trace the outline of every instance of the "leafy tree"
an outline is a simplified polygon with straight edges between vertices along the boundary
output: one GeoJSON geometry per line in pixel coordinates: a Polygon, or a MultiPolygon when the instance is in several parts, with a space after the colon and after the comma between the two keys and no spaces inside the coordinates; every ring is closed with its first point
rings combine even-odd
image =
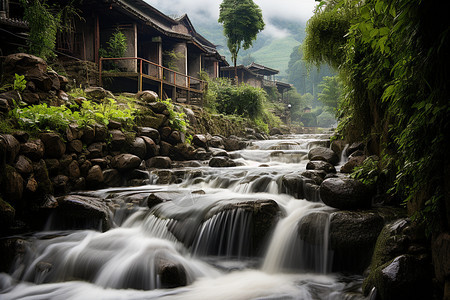
{"type": "Polygon", "coordinates": [[[224,29],[224,33],[227,38],[227,45],[231,53],[235,69],[235,75],[237,78],[237,57],[241,48],[246,49],[250,48],[253,42],[257,38],[257,34],[264,29],[265,24],[263,20],[261,9],[251,0],[223,0],[220,6],[220,13],[218,22],[223,24],[224,29]]]}
{"type": "Polygon", "coordinates": [[[321,91],[318,95],[318,100],[325,106],[326,106],[329,111],[336,111],[337,109],[339,100],[341,96],[342,91],[341,84],[337,76],[331,77],[327,76],[323,78],[322,83],[318,86],[321,91]]]}
{"type": "Polygon", "coordinates": [[[29,52],[44,59],[50,58],[54,56],[54,51],[58,29],[61,23],[61,17],[59,13],[54,14],[45,0],[42,1],[38,0],[32,0],[28,2],[27,0],[20,0],[21,5],[24,7],[24,18],[29,24],[30,31],[27,43],[29,47],[29,52]]]}

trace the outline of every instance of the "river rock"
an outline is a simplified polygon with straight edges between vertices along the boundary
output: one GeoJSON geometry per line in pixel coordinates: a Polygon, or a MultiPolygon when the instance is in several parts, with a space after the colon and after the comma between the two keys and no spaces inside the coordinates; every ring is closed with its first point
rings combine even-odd
{"type": "Polygon", "coordinates": [[[95,188],[99,186],[103,183],[104,180],[102,171],[100,167],[101,166],[96,165],[94,166],[92,166],[89,170],[86,177],[86,184],[90,187],[95,188]]]}
{"type": "Polygon", "coordinates": [[[77,139],[75,139],[71,141],[67,144],[67,152],[72,153],[81,153],[83,149],[83,145],[81,140],[77,139]]]}
{"type": "Polygon", "coordinates": [[[69,180],[68,176],[62,175],[58,175],[52,179],[52,181],[55,193],[61,195],[66,194],[68,191],[68,184],[69,180]]]}
{"type": "Polygon", "coordinates": [[[83,129],[81,139],[82,140],[84,144],[89,145],[94,142],[95,138],[95,128],[93,127],[88,126],[84,128],[83,129]]]}
{"type": "Polygon", "coordinates": [[[274,135],[281,135],[283,134],[281,130],[278,128],[275,127],[271,128],[271,129],[269,133],[269,135],[273,136],[274,135]]]}
{"type": "Polygon", "coordinates": [[[108,94],[106,90],[101,87],[89,87],[84,90],[87,98],[97,101],[97,102],[102,100],[108,96],[108,94]]]}
{"type": "Polygon", "coordinates": [[[364,151],[365,145],[363,142],[354,142],[348,147],[346,151],[346,155],[349,156],[354,152],[358,150],[363,151],[364,151]]]}
{"type": "Polygon", "coordinates": [[[205,148],[207,147],[207,140],[205,136],[206,135],[199,134],[195,134],[194,136],[193,134],[192,142],[195,146],[205,148]]]}
{"type": "Polygon", "coordinates": [[[160,134],[158,130],[154,128],[146,127],[138,127],[138,135],[141,136],[145,136],[150,138],[157,144],[159,144],[160,140],[160,134]]]}
{"type": "Polygon", "coordinates": [[[330,220],[329,239],[330,248],[334,252],[333,265],[333,271],[344,272],[361,273],[369,266],[377,239],[384,225],[384,219],[375,211],[360,211],[356,212],[350,211],[339,211],[331,214],[330,220]]]}
{"type": "Polygon", "coordinates": [[[71,179],[79,178],[81,174],[81,172],[77,161],[75,160],[74,160],[69,164],[68,169],[68,174],[71,179]]]}
{"type": "Polygon", "coordinates": [[[209,164],[210,167],[233,167],[237,166],[236,162],[232,160],[228,157],[221,156],[217,156],[210,159],[209,164]]]}
{"type": "Polygon", "coordinates": [[[130,154],[119,154],[121,155],[114,156],[112,160],[111,161],[111,166],[116,169],[120,171],[124,171],[133,169],[138,168],[141,162],[141,160],[138,156],[130,154]]]}
{"type": "Polygon", "coordinates": [[[20,144],[19,142],[13,135],[9,134],[2,134],[1,136],[0,134],[0,139],[3,139],[5,143],[6,147],[6,163],[7,163],[11,164],[15,162],[16,158],[19,153],[20,149],[20,144]]]}
{"type": "Polygon", "coordinates": [[[78,228],[81,229],[86,229],[90,228],[94,229],[98,229],[100,224],[103,231],[110,229],[109,211],[106,203],[102,200],[103,199],[78,195],[68,195],[57,198],[58,203],[58,207],[56,211],[58,217],[62,220],[64,220],[67,226],[72,229],[78,228]]]}
{"type": "Polygon", "coordinates": [[[166,141],[167,141],[167,140],[172,132],[172,128],[168,126],[165,126],[159,129],[159,130],[161,138],[162,139],[166,141]]]}
{"type": "Polygon", "coordinates": [[[349,209],[351,210],[363,208],[367,208],[371,206],[373,193],[372,189],[366,185],[352,178],[338,178],[329,178],[323,181],[320,187],[320,198],[326,205],[340,209],[349,209]]]}
{"type": "Polygon", "coordinates": [[[147,167],[151,168],[164,169],[170,169],[172,164],[172,160],[168,157],[164,156],[155,156],[146,161],[147,167]]]}
{"type": "Polygon", "coordinates": [[[30,174],[33,170],[33,168],[30,160],[26,157],[20,154],[15,165],[16,170],[20,173],[25,175],[30,174]]]}
{"type": "Polygon", "coordinates": [[[335,165],[339,162],[339,158],[336,153],[332,150],[328,148],[322,147],[317,147],[312,149],[311,149],[308,154],[308,159],[311,160],[318,160],[325,161],[333,165],[335,165]]]}
{"type": "Polygon", "coordinates": [[[156,92],[148,90],[143,90],[145,91],[140,91],[136,94],[135,98],[145,102],[151,103],[149,102],[154,102],[158,100],[158,95],[156,92]]]}
{"type": "Polygon", "coordinates": [[[432,275],[429,262],[426,258],[417,257],[412,255],[401,255],[390,261],[380,267],[371,274],[371,283],[377,290],[377,296],[381,299],[391,300],[404,299],[420,300],[425,299],[430,299],[430,295],[432,295],[432,275]]]}
{"type": "Polygon", "coordinates": [[[50,180],[49,175],[47,168],[46,162],[42,159],[37,162],[34,162],[33,165],[34,178],[35,178],[39,185],[38,189],[37,193],[38,192],[43,195],[49,194],[53,194],[53,186],[50,180]]]}
{"type": "Polygon", "coordinates": [[[106,141],[108,137],[109,133],[106,127],[102,125],[96,124],[95,127],[95,136],[94,141],[97,142],[102,142],[102,143],[106,141]]]}
{"type": "Polygon", "coordinates": [[[89,152],[90,153],[86,156],[90,159],[100,158],[104,156],[104,152],[103,152],[106,147],[106,145],[105,143],[98,142],[90,144],[87,149],[89,152]]]}
{"type": "Polygon", "coordinates": [[[152,103],[148,103],[148,105],[153,112],[161,114],[162,113],[166,110],[167,110],[167,107],[165,103],[158,101],[157,102],[149,101],[152,103]]]}
{"type": "Polygon", "coordinates": [[[352,173],[356,167],[361,166],[366,157],[365,155],[360,155],[362,156],[351,156],[347,162],[340,168],[340,172],[343,173],[352,173]]]}
{"type": "Polygon", "coordinates": [[[161,284],[161,288],[174,288],[182,286],[186,286],[187,282],[187,276],[186,271],[184,267],[181,263],[176,263],[167,259],[163,258],[159,258],[157,262],[157,273],[159,277],[161,284]]]}
{"type": "Polygon", "coordinates": [[[47,64],[42,58],[28,54],[22,53],[16,53],[7,56],[4,61],[3,66],[5,74],[10,74],[14,75],[14,73],[21,74],[25,73],[31,69],[37,69],[43,73],[47,71],[47,64]]]}
{"type": "Polygon", "coordinates": [[[151,157],[155,156],[159,154],[159,147],[151,138],[144,136],[139,137],[144,141],[146,148],[146,154],[144,158],[147,159],[151,157]]]}
{"type": "Polygon", "coordinates": [[[147,154],[146,143],[141,137],[136,137],[130,144],[128,148],[129,148],[129,153],[137,156],[141,159],[143,159],[145,158],[147,154]]]}
{"type": "Polygon", "coordinates": [[[110,131],[111,137],[111,143],[110,143],[112,150],[119,150],[126,145],[126,138],[125,134],[122,131],[118,130],[112,130],[110,131]]]}
{"type": "Polygon", "coordinates": [[[345,141],[341,139],[337,139],[332,141],[331,144],[330,148],[339,156],[341,155],[344,150],[346,145],[345,141]]]}
{"type": "Polygon", "coordinates": [[[307,163],[306,168],[308,170],[322,170],[326,172],[327,173],[336,173],[336,171],[335,167],[331,164],[325,161],[317,160],[312,160],[307,163]]]}
{"type": "Polygon", "coordinates": [[[59,135],[55,133],[41,133],[39,136],[43,143],[44,143],[45,149],[45,156],[51,158],[59,158],[64,154],[66,150],[66,146],[65,144],[59,135]]]}
{"type": "Polygon", "coordinates": [[[195,149],[192,145],[188,144],[184,144],[180,143],[170,148],[169,152],[169,156],[174,160],[179,160],[177,161],[186,160],[191,160],[195,159],[195,149]]]}
{"type": "Polygon", "coordinates": [[[121,175],[119,171],[115,169],[108,169],[103,171],[104,184],[110,187],[118,187],[123,185],[123,180],[121,175]]]}
{"type": "Polygon", "coordinates": [[[29,92],[23,92],[22,94],[22,98],[24,102],[30,105],[38,104],[40,100],[39,95],[35,93],[29,92]]]}
{"type": "Polygon", "coordinates": [[[18,201],[22,199],[24,184],[23,178],[21,176],[16,170],[16,169],[8,165],[7,164],[5,168],[2,172],[2,178],[1,180],[3,195],[8,201],[12,203],[18,201]]]}
{"type": "Polygon", "coordinates": [[[209,147],[218,148],[224,149],[224,142],[222,138],[223,137],[217,136],[212,136],[207,142],[209,147]]]}
{"type": "Polygon", "coordinates": [[[224,146],[225,150],[230,151],[234,151],[243,149],[247,147],[247,142],[244,141],[236,137],[231,136],[223,140],[224,142],[224,146]]]}
{"type": "Polygon", "coordinates": [[[326,178],[324,177],[328,174],[325,171],[321,170],[308,170],[301,173],[302,176],[313,180],[315,184],[320,185],[323,181],[326,178]]]}
{"type": "Polygon", "coordinates": [[[208,160],[210,159],[212,155],[211,152],[207,152],[204,148],[198,147],[194,152],[194,156],[196,160],[208,160]]]}
{"type": "Polygon", "coordinates": [[[45,151],[45,147],[43,142],[39,139],[35,140],[31,140],[27,143],[21,144],[20,149],[20,153],[31,159],[33,161],[38,161],[43,158],[45,151]]]}
{"type": "MultiPolygon", "coordinates": [[[[314,194],[306,191],[307,189],[312,187],[316,183],[312,179],[302,176],[298,174],[287,174],[282,177],[282,192],[290,195],[298,199],[305,199],[307,195],[310,196],[309,194],[314,194]],[[312,186],[307,187],[308,183],[312,186]]],[[[312,200],[311,198],[307,200],[312,200]]]]}

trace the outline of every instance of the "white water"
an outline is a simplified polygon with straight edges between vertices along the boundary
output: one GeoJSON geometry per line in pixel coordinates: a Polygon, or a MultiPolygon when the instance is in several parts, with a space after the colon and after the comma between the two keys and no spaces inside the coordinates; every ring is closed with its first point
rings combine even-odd
{"type": "Polygon", "coordinates": [[[305,170],[307,152],[311,144],[327,138],[319,135],[303,135],[281,140],[257,141],[248,149],[231,153],[243,166],[232,168],[196,168],[204,174],[201,178],[188,178],[180,184],[146,186],[103,190],[94,193],[100,197],[110,199],[118,208],[114,219],[117,227],[104,233],[88,230],[57,232],[40,232],[28,239],[30,249],[25,256],[17,260],[11,274],[0,274],[0,299],[241,299],[364,299],[358,292],[360,278],[344,279],[341,275],[330,273],[331,255],[328,250],[329,209],[323,204],[296,199],[286,194],[281,194],[281,177],[286,174],[305,170]],[[280,220],[266,238],[267,244],[258,255],[252,254],[252,233],[254,221],[251,213],[243,209],[220,210],[231,203],[242,203],[273,200],[280,206],[280,220]],[[186,286],[170,289],[164,288],[161,279],[160,267],[169,262],[185,270],[186,286]],[[313,244],[301,240],[298,233],[303,219],[317,213],[319,226],[311,232],[313,244]],[[144,200],[150,193],[163,194],[171,200],[148,209],[144,200]]]}

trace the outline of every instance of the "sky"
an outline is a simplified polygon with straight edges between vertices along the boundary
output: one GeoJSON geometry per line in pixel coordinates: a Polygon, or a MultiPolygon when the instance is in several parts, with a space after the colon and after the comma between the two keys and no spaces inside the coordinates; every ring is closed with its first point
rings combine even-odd
{"type": "MultiPolygon", "coordinates": [[[[253,0],[262,10],[265,23],[266,23],[265,34],[277,36],[287,34],[285,30],[277,27],[270,23],[270,18],[275,18],[286,19],[296,21],[300,20],[305,22],[312,16],[314,7],[318,3],[313,0],[253,0]]],[[[180,16],[187,13],[190,18],[198,20],[201,17],[207,16],[216,20],[218,19],[219,13],[219,7],[222,0],[144,0],[148,3],[164,13],[170,15],[174,14],[180,16]]]]}

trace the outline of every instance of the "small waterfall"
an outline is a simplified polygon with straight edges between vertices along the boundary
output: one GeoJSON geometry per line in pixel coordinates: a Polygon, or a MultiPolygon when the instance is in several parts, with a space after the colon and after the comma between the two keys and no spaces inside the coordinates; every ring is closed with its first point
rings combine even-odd
{"type": "Polygon", "coordinates": [[[251,234],[250,230],[251,222],[251,214],[245,210],[239,209],[232,210],[226,210],[215,215],[203,223],[194,240],[193,254],[200,256],[215,255],[229,257],[248,257],[252,248],[251,241],[251,234]]]}
{"type": "Polygon", "coordinates": [[[287,210],[292,212],[284,219],[280,221],[276,228],[264,261],[263,270],[273,273],[285,271],[304,271],[321,273],[325,274],[330,270],[331,264],[330,253],[328,249],[329,223],[329,214],[323,210],[323,205],[319,204],[315,204],[305,201],[294,201],[288,204],[287,210]],[[304,238],[310,238],[308,241],[304,238]]]}

